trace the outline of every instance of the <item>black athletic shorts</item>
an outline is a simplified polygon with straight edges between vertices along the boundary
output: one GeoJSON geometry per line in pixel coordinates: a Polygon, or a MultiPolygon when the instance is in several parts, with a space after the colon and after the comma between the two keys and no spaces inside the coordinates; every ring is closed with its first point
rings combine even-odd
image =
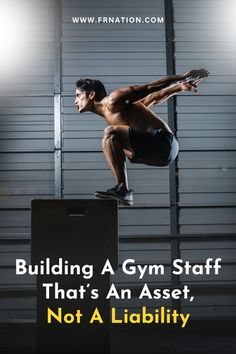
{"type": "Polygon", "coordinates": [[[165,131],[161,129],[148,131],[143,131],[138,128],[129,127],[129,138],[131,146],[134,151],[134,155],[130,162],[135,163],[141,163],[149,165],[158,166],[167,166],[173,162],[176,157],[178,153],[179,149],[178,141],[172,133],[165,131]]]}

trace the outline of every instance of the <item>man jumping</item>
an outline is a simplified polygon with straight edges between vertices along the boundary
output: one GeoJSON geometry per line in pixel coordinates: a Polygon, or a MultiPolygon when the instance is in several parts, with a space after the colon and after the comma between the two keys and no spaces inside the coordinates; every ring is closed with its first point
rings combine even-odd
{"type": "Polygon", "coordinates": [[[192,70],[182,75],[168,76],[154,82],[139,86],[135,85],[113,91],[110,95],[107,95],[105,87],[99,80],[85,79],[81,79],[76,82],[75,107],[81,113],[89,111],[99,115],[105,119],[108,125],[105,129],[102,144],[103,151],[108,164],[116,181],[116,186],[105,191],[101,191],[95,192],[95,196],[99,198],[115,198],[123,205],[133,205],[133,191],[129,189],[125,163],[126,157],[133,163],[140,163],[155,166],[167,166],[173,162],[179,152],[178,143],[169,126],[159,117],[148,108],[157,105],[166,100],[170,97],[179,93],[188,91],[197,92],[197,86],[202,80],[207,78],[209,74],[204,68],[198,70],[192,70]]]}

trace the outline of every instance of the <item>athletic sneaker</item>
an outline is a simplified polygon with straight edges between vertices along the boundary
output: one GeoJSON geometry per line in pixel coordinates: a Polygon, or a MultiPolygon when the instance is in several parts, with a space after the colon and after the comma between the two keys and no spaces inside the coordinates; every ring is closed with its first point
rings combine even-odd
{"type": "Polygon", "coordinates": [[[122,184],[120,185],[116,185],[115,187],[108,189],[105,191],[96,191],[95,194],[96,197],[104,199],[108,199],[110,198],[118,200],[121,205],[132,206],[133,204],[133,190],[127,190],[122,184]]]}

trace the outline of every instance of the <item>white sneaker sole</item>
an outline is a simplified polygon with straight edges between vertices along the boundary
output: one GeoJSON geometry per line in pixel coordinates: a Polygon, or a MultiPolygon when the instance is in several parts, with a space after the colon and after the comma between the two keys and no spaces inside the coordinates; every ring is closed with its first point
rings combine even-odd
{"type": "Polygon", "coordinates": [[[96,197],[100,199],[113,199],[118,200],[120,205],[127,206],[133,206],[133,200],[125,200],[122,198],[121,197],[110,194],[106,194],[106,192],[96,192],[94,193],[95,197],[96,197]]]}

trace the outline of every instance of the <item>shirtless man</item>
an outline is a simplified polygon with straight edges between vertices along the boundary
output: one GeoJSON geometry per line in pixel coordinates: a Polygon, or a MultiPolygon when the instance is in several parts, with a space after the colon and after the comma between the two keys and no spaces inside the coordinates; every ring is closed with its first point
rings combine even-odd
{"type": "Polygon", "coordinates": [[[99,80],[85,79],[81,79],[76,82],[75,107],[81,113],[89,111],[99,115],[104,118],[108,125],[104,131],[104,136],[102,142],[102,146],[105,157],[116,181],[116,186],[105,191],[96,192],[95,196],[101,198],[115,198],[123,205],[133,205],[133,191],[129,189],[125,162],[127,157],[132,163],[141,163],[156,166],[167,166],[174,161],[178,153],[178,143],[169,126],[159,117],[148,108],[157,105],[166,100],[173,95],[188,91],[197,92],[197,86],[199,82],[208,77],[209,72],[204,69],[198,70],[192,70],[181,75],[170,76],[162,78],[160,80],[139,86],[135,85],[118,89],[107,95],[105,87],[99,80]]]}

